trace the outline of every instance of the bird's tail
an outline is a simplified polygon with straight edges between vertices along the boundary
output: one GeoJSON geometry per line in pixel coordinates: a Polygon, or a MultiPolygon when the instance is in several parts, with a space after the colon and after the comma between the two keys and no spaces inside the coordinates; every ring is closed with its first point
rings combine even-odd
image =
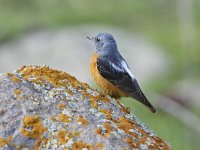
{"type": "Polygon", "coordinates": [[[132,96],[132,97],[146,106],[150,109],[152,113],[156,113],[156,110],[151,104],[141,90],[139,91],[141,92],[136,92],[130,95],[132,96]]]}

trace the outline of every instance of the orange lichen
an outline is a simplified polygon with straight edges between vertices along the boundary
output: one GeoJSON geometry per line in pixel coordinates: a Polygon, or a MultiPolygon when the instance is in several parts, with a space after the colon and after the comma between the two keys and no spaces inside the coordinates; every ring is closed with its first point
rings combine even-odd
{"type": "Polygon", "coordinates": [[[25,116],[23,120],[24,126],[33,126],[38,123],[40,122],[40,120],[39,116],[25,116]]]}
{"type": "Polygon", "coordinates": [[[32,138],[40,138],[44,132],[48,131],[47,130],[42,124],[40,121],[40,118],[37,116],[25,116],[23,120],[23,126],[25,127],[21,128],[21,133],[24,137],[25,136],[32,138]],[[26,129],[27,128],[29,129],[26,129]]]}
{"type": "Polygon", "coordinates": [[[104,144],[102,143],[98,143],[97,142],[96,147],[98,150],[102,150],[104,148],[104,144]]]}
{"type": "Polygon", "coordinates": [[[32,82],[39,83],[43,83],[44,80],[51,83],[52,84],[56,87],[61,86],[66,86],[70,81],[71,86],[73,87],[77,87],[77,86],[82,84],[74,78],[76,77],[71,76],[68,74],[64,72],[49,68],[48,66],[24,66],[17,71],[17,72],[21,74],[24,80],[26,80],[33,76],[36,78],[32,80],[32,82]]]}
{"type": "MultiPolygon", "coordinates": [[[[19,70],[18,68],[17,72],[21,72],[22,71],[26,68],[28,67],[24,65],[25,66],[22,66],[19,70]]],[[[33,66],[28,66],[31,67],[33,66]]]]}
{"type": "Polygon", "coordinates": [[[57,105],[57,108],[62,109],[64,109],[66,105],[61,103],[57,105]]]}
{"type": "Polygon", "coordinates": [[[130,129],[134,127],[135,126],[133,121],[132,123],[132,121],[127,119],[123,117],[119,117],[118,120],[119,118],[119,122],[122,122],[120,123],[124,125],[129,129],[130,129]]]}
{"type": "Polygon", "coordinates": [[[106,96],[102,94],[98,94],[97,96],[92,96],[94,95],[87,93],[89,92],[83,91],[82,94],[87,97],[89,98],[91,106],[95,108],[99,107],[98,106],[97,101],[109,102],[109,100],[106,96]]]}
{"type": "Polygon", "coordinates": [[[99,93],[96,97],[96,99],[97,99],[104,102],[108,103],[110,101],[106,96],[106,95],[100,92],[99,93]]]}
{"type": "Polygon", "coordinates": [[[16,95],[19,95],[23,92],[21,90],[17,89],[15,89],[14,92],[16,95]]]}
{"type": "Polygon", "coordinates": [[[85,91],[84,91],[81,93],[85,96],[89,98],[90,103],[92,107],[97,108],[98,107],[97,100],[95,97],[95,96],[92,95],[85,91]]]}
{"type": "Polygon", "coordinates": [[[126,107],[122,105],[121,106],[120,110],[123,112],[130,114],[130,108],[128,107],[126,107]]]}
{"type": "Polygon", "coordinates": [[[21,97],[22,91],[18,89],[15,89],[14,92],[17,99],[20,99],[21,97]]]}
{"type": "Polygon", "coordinates": [[[117,118],[120,120],[115,120],[115,122],[119,129],[123,130],[124,132],[137,138],[137,135],[136,134],[131,132],[130,130],[134,128],[135,128],[135,126],[134,122],[131,121],[126,119],[127,118],[121,117],[117,118]]]}
{"type": "Polygon", "coordinates": [[[82,94],[87,97],[92,98],[90,97],[94,97],[94,96],[85,91],[82,91],[82,94]]]}
{"type": "Polygon", "coordinates": [[[128,149],[124,147],[123,146],[121,150],[126,150],[128,149]]]}
{"type": "Polygon", "coordinates": [[[73,95],[73,92],[71,90],[67,89],[66,90],[66,91],[68,94],[73,95]]]}
{"type": "Polygon", "coordinates": [[[0,138],[0,147],[4,147],[7,143],[7,140],[1,137],[0,138]]]}
{"type": "Polygon", "coordinates": [[[11,77],[15,75],[12,73],[6,73],[6,76],[11,77]]]}
{"type": "Polygon", "coordinates": [[[110,111],[105,109],[101,109],[100,112],[104,113],[109,120],[112,120],[112,116],[110,111]]]}
{"type": "Polygon", "coordinates": [[[93,97],[92,97],[89,99],[92,107],[94,108],[98,108],[98,105],[95,98],[93,97]]]}
{"type": "Polygon", "coordinates": [[[56,121],[56,117],[52,116],[50,118],[54,123],[56,121]]]}
{"type": "Polygon", "coordinates": [[[101,128],[97,128],[95,131],[96,134],[101,135],[102,133],[102,129],[101,128]]]}
{"type": "Polygon", "coordinates": [[[21,80],[12,73],[8,73],[5,75],[9,76],[11,80],[15,83],[17,83],[21,81],[21,80]]]}
{"type": "Polygon", "coordinates": [[[68,142],[69,139],[73,137],[73,134],[70,132],[65,131],[67,130],[62,129],[58,131],[58,142],[59,140],[60,144],[64,144],[68,142]]]}
{"type": "Polygon", "coordinates": [[[12,142],[13,138],[12,136],[7,137],[9,138],[4,138],[0,137],[0,148],[1,148],[8,144],[12,142]]]}
{"type": "Polygon", "coordinates": [[[125,138],[124,137],[124,142],[125,140],[126,144],[127,142],[131,150],[132,149],[136,146],[135,145],[133,139],[132,139],[129,137],[125,138]]]}
{"type": "Polygon", "coordinates": [[[106,129],[106,133],[110,134],[111,132],[112,127],[111,126],[109,123],[106,123],[103,125],[106,129]]]}
{"type": "Polygon", "coordinates": [[[40,136],[36,141],[34,147],[34,149],[38,149],[43,142],[43,145],[46,145],[48,141],[48,139],[44,137],[40,138],[40,136]]]}
{"type": "Polygon", "coordinates": [[[89,85],[86,83],[81,84],[84,85],[82,86],[88,89],[91,89],[89,85]]]}
{"type": "Polygon", "coordinates": [[[82,150],[83,148],[87,148],[89,150],[95,150],[94,146],[92,144],[88,144],[83,142],[75,142],[74,144],[73,142],[72,149],[73,150],[82,150]]]}
{"type": "Polygon", "coordinates": [[[37,149],[40,145],[42,142],[46,143],[47,139],[44,137],[42,137],[42,134],[47,131],[47,128],[44,127],[40,121],[40,118],[37,116],[25,116],[23,120],[23,125],[24,127],[20,130],[22,135],[25,136],[29,137],[30,138],[35,138],[37,139],[35,143],[34,148],[37,149]]]}
{"type": "MultiPolygon", "coordinates": [[[[164,144],[162,148],[164,150],[169,150],[169,146],[165,144],[164,144]]],[[[163,142],[163,141],[162,140],[162,142],[163,142]]],[[[171,149],[170,148],[170,150],[171,150],[171,149]]]]}
{"type": "Polygon", "coordinates": [[[106,137],[110,136],[112,128],[110,124],[109,123],[105,123],[104,125],[103,123],[103,127],[106,129],[104,130],[101,128],[97,128],[95,131],[95,133],[102,136],[102,137],[106,137]]]}
{"type": "Polygon", "coordinates": [[[74,135],[78,137],[80,136],[80,133],[77,131],[76,132],[75,130],[74,135]]]}
{"type": "Polygon", "coordinates": [[[64,114],[58,114],[58,118],[61,122],[68,123],[70,122],[70,117],[68,115],[64,114]]]}
{"type": "Polygon", "coordinates": [[[147,138],[148,138],[153,141],[155,141],[154,145],[148,145],[146,146],[150,149],[157,149],[160,145],[160,143],[163,143],[162,148],[163,150],[164,148],[169,149],[169,147],[165,144],[164,143],[160,138],[156,137],[149,136],[149,133],[145,132],[141,127],[139,124],[135,124],[134,122],[123,117],[119,117],[119,120],[114,120],[117,126],[126,133],[133,137],[133,138],[130,137],[124,138],[124,141],[128,143],[131,149],[134,148],[139,149],[141,144],[144,144],[144,146],[147,142],[147,138]],[[137,138],[140,139],[136,141],[133,139],[137,138]],[[139,135],[142,135],[142,137],[138,138],[139,135]],[[133,129],[136,132],[132,132],[133,129]]]}
{"type": "Polygon", "coordinates": [[[58,133],[58,140],[61,144],[65,144],[67,142],[66,137],[66,135],[67,131],[63,129],[61,130],[59,130],[58,133]]]}
{"type": "Polygon", "coordinates": [[[80,116],[77,121],[78,122],[79,122],[83,125],[88,125],[89,124],[88,120],[87,120],[82,116],[80,116]]]}
{"type": "Polygon", "coordinates": [[[122,112],[130,114],[130,108],[128,108],[121,104],[119,100],[117,98],[116,100],[117,104],[118,104],[122,107],[120,109],[122,112]]]}
{"type": "Polygon", "coordinates": [[[140,143],[143,144],[147,143],[146,142],[146,138],[144,137],[140,139],[140,143]]]}

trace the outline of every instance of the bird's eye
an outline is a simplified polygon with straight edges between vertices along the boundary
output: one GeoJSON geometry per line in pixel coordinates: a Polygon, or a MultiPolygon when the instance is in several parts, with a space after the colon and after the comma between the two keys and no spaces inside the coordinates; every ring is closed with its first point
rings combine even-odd
{"type": "Polygon", "coordinates": [[[95,40],[98,42],[100,42],[100,39],[98,38],[95,40]]]}

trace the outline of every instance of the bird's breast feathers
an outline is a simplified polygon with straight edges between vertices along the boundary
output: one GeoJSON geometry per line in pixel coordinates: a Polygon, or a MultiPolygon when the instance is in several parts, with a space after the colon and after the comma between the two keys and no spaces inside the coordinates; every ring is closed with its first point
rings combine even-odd
{"type": "MultiPolygon", "coordinates": [[[[99,55],[95,53],[92,56],[90,63],[90,71],[92,76],[94,80],[106,94],[108,94],[114,97],[123,97],[128,95],[120,89],[109,80],[107,78],[103,77],[101,73],[100,72],[99,68],[101,68],[102,64],[101,65],[97,63],[99,58],[99,55]]],[[[108,70],[107,70],[108,72],[110,71],[108,70]]]]}

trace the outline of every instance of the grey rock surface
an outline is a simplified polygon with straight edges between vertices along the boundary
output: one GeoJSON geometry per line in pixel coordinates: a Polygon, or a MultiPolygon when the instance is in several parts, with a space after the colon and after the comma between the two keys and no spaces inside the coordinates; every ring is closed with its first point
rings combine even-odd
{"type": "Polygon", "coordinates": [[[164,142],[145,125],[139,122],[137,118],[129,112],[129,110],[118,101],[104,95],[98,91],[92,89],[86,84],[80,82],[73,77],[64,72],[52,69],[46,66],[24,66],[15,72],[0,75],[0,149],[6,150],[21,149],[71,149],[75,150],[88,149],[109,149],[113,150],[124,149],[170,149],[170,147],[164,142]]]}

